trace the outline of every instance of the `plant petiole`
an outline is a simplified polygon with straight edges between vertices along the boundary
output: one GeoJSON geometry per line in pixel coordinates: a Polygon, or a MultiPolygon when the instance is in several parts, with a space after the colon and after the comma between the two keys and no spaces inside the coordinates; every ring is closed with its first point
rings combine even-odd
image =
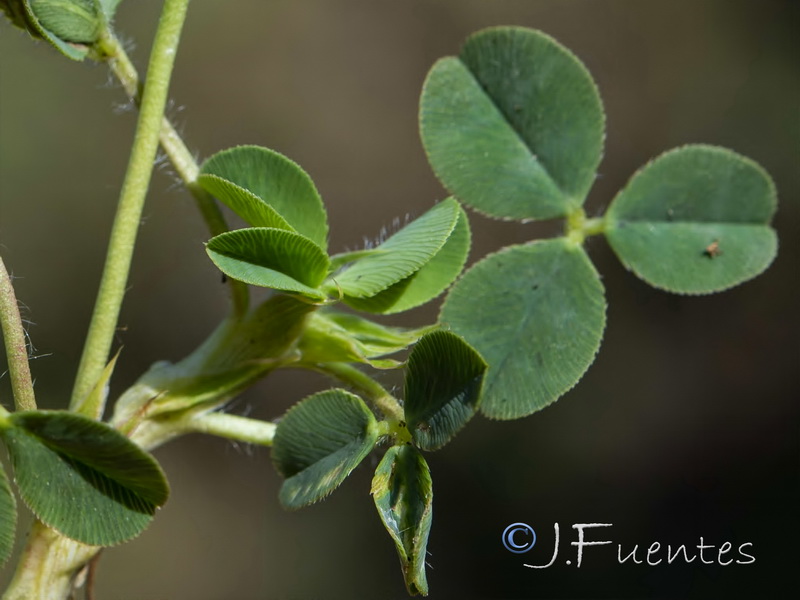
{"type": "Polygon", "coordinates": [[[565,234],[568,239],[576,245],[581,245],[584,241],[586,237],[602,234],[605,230],[606,224],[604,217],[592,218],[587,218],[586,214],[583,208],[578,208],[567,215],[565,230],[565,234]]]}
{"type": "Polygon", "coordinates": [[[313,369],[331,376],[361,393],[382,413],[388,418],[399,422],[404,420],[404,412],[398,400],[374,379],[351,364],[342,362],[329,362],[331,363],[305,364],[295,365],[313,369]]]}

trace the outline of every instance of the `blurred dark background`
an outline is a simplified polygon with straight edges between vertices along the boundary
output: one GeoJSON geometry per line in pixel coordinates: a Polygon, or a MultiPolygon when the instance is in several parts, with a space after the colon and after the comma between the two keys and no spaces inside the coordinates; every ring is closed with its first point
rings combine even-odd
{"type": "MultiPolygon", "coordinates": [[[[337,0],[192,2],[172,87],[170,113],[199,158],[234,144],[255,143],[277,149],[300,163],[312,175],[330,211],[332,250],[353,247],[398,216],[417,215],[446,195],[427,166],[416,129],[417,97],[426,72],[438,57],[456,53],[467,35],[488,25],[513,24],[541,28],[571,49],[586,63],[600,87],[608,116],[606,153],[587,210],[598,215],[637,167],[668,148],[697,141],[727,146],[758,161],[774,176],[779,194],[779,256],[765,275],[725,293],[707,297],[678,297],[655,291],[624,271],[601,238],[587,243],[608,290],[608,330],[596,362],[576,388],[543,412],[512,423],[477,418],[445,450],[429,455],[436,495],[428,562],[432,598],[785,598],[796,592],[800,459],[798,405],[798,213],[800,129],[800,13],[797,2],[772,0],[493,0],[337,0]],[[615,552],[653,543],[696,546],[701,538],[715,547],[751,543],[752,565],[711,564],[618,565],[615,552]],[[541,541],[529,554],[513,556],[500,545],[501,531],[515,520],[534,526],[541,541]],[[615,544],[586,550],[582,568],[575,568],[573,523],[613,523],[592,536],[615,544]],[[522,563],[545,564],[552,553],[553,522],[561,524],[561,555],[550,569],[529,570],[522,563]]],[[[38,357],[32,365],[41,405],[63,408],[68,398],[93,300],[136,117],[103,66],[75,64],[3,23],[0,27],[0,250],[15,280],[38,357]]],[[[172,498],[148,531],[133,543],[105,552],[100,564],[97,598],[114,600],[385,599],[406,598],[395,550],[376,515],[368,492],[374,456],[325,502],[295,513],[283,512],[276,501],[280,481],[269,462],[269,452],[194,435],[156,450],[173,486],[172,498]]],[[[179,360],[202,340],[226,311],[226,292],[201,246],[208,236],[191,200],[166,165],[153,180],[118,338],[124,348],[111,391],[117,396],[155,360],[179,360]]],[[[235,403],[234,412],[270,419],[326,381],[290,371],[269,379],[235,403]]],[[[161,1],[127,0],[116,23],[143,71],[161,1]]],[[[494,248],[556,232],[552,224],[497,223],[473,215],[474,260],[494,248]]],[[[437,303],[388,322],[423,324],[435,318],[437,303]]],[[[1,378],[0,402],[11,404],[7,378],[1,378]]]]}

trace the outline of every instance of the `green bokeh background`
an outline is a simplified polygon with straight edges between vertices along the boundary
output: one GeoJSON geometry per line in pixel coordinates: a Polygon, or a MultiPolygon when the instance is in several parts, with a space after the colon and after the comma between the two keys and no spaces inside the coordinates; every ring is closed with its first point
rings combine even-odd
{"type": "MultiPolygon", "coordinates": [[[[312,175],[330,211],[332,251],[357,246],[397,218],[419,214],[445,194],[426,164],[416,128],[417,95],[427,70],[438,57],[455,53],[468,34],[488,25],[513,24],[541,28],[574,51],[589,67],[600,88],[608,116],[606,153],[587,211],[598,215],[638,166],[668,148],[697,141],[727,146],[758,161],[773,175],[779,192],[779,256],[767,274],[724,294],[692,299],[654,291],[623,270],[602,239],[589,239],[588,249],[604,279],[609,301],[608,327],[598,359],[578,386],[552,407],[516,423],[476,419],[444,450],[428,456],[434,480],[434,522],[428,556],[431,598],[692,598],[785,597],[796,585],[800,449],[798,437],[798,213],[800,129],[800,10],[790,0],[402,0],[254,0],[221,2],[193,1],[174,75],[169,112],[199,158],[240,142],[266,145],[298,161],[312,175]],[[615,546],[587,548],[582,568],[576,570],[571,523],[614,523],[595,538],[622,543],[624,552],[649,544],[753,543],[754,565],[617,565],[615,546]],[[512,556],[499,543],[504,527],[517,520],[532,524],[541,541],[528,555],[512,556]],[[532,571],[521,563],[544,564],[551,558],[553,522],[561,523],[562,551],[553,568],[532,571]]],[[[15,280],[38,358],[32,364],[40,405],[65,406],[85,333],[136,119],[104,66],[74,64],[3,23],[0,27],[0,251],[15,280]]],[[[133,543],[103,553],[96,596],[112,600],[310,598],[405,598],[397,557],[367,495],[376,454],[324,503],[295,513],[282,512],[276,501],[279,482],[266,451],[193,435],[156,451],[172,483],[172,498],[147,532],[133,543]]],[[[154,176],[117,341],[124,347],[111,390],[115,397],[155,360],[178,360],[199,343],[226,311],[225,287],[202,249],[207,233],[190,199],[166,164],[154,176]]],[[[325,385],[325,379],[289,371],[269,379],[235,403],[234,412],[273,419],[292,403],[325,385]]],[[[118,12],[118,28],[142,71],[161,1],[127,0],[118,12]]],[[[473,216],[474,259],[506,244],[555,233],[559,225],[502,223],[473,216]]],[[[406,325],[430,322],[435,305],[405,315],[406,325]]],[[[8,377],[0,379],[0,401],[10,406],[8,377]]]]}

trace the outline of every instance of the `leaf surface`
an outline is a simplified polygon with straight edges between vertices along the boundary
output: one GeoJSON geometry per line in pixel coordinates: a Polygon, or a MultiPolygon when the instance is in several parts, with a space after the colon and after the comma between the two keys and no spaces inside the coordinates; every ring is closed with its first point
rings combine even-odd
{"type": "Polygon", "coordinates": [[[16,506],[16,502],[10,487],[8,479],[4,469],[0,466],[0,566],[2,566],[9,558],[13,549],[17,516],[16,506]]]}
{"type": "MultiPolygon", "coordinates": [[[[293,229],[325,250],[327,246],[328,229],[326,212],[320,196],[308,174],[297,164],[280,153],[259,146],[243,145],[222,151],[209,158],[202,166],[199,182],[205,188],[210,182],[203,175],[211,175],[224,179],[249,192],[257,199],[240,197],[229,206],[246,220],[253,219],[252,226],[276,226],[259,220],[258,215],[263,216],[264,210],[258,203],[266,204],[281,216],[293,229]]],[[[224,203],[229,200],[220,198],[224,203]]]]}
{"type": "Polygon", "coordinates": [[[223,178],[209,174],[201,174],[198,179],[203,188],[222,202],[253,227],[267,227],[295,231],[293,227],[270,205],[251,192],[223,178]]]}
{"type": "Polygon", "coordinates": [[[140,534],[149,524],[157,508],[166,502],[169,490],[164,474],[156,461],[127,438],[109,426],[80,415],[64,411],[15,412],[7,419],[11,425],[0,430],[0,435],[8,448],[20,496],[39,519],[68,537],[89,545],[108,546],[124,542],[140,534]]]}
{"type": "Polygon", "coordinates": [[[359,397],[340,389],[332,389],[309,396],[289,410],[278,424],[273,444],[272,459],[277,469],[286,479],[281,487],[279,498],[284,507],[294,509],[302,507],[322,499],[333,491],[371,451],[377,441],[378,431],[374,416],[359,397]]]}
{"type": "Polygon", "coordinates": [[[410,276],[431,260],[434,255],[443,247],[453,231],[459,218],[460,207],[454,199],[448,198],[434,206],[424,214],[401,229],[377,247],[382,253],[367,255],[332,277],[335,284],[347,296],[359,298],[371,297],[410,276]]]}
{"type": "Polygon", "coordinates": [[[563,216],[582,204],[593,182],[602,153],[604,134],[604,113],[597,89],[588,71],[570,51],[540,31],[516,27],[496,27],[479,32],[468,39],[459,56],[443,58],[434,65],[425,82],[420,102],[420,132],[431,166],[446,188],[461,201],[490,216],[507,219],[544,219],[563,216]]]}
{"type": "Polygon", "coordinates": [[[406,586],[410,595],[428,595],[428,587],[425,568],[426,550],[432,519],[432,482],[429,468],[422,455],[412,445],[390,447],[375,472],[371,492],[381,520],[394,542],[399,556],[406,586]]]}
{"type": "Polygon", "coordinates": [[[479,354],[460,337],[451,332],[439,330],[426,334],[415,345],[408,359],[405,386],[405,411],[407,426],[417,447],[423,450],[436,450],[450,441],[478,410],[482,385],[487,366],[479,354]]]}
{"type": "Polygon", "coordinates": [[[91,44],[97,40],[99,36],[102,20],[94,0],[29,0],[27,3],[41,26],[65,44],[70,42],[91,44]]]}
{"type": "Polygon", "coordinates": [[[703,145],[691,145],[672,150],[655,159],[639,171],[613,201],[606,216],[606,236],[613,249],[624,265],[642,279],[654,286],[669,291],[687,294],[705,294],[725,289],[757,276],[769,266],[777,253],[777,236],[769,224],[776,207],[776,193],[769,175],[753,161],[726,149],[703,145]]]}
{"type": "Polygon", "coordinates": [[[453,231],[437,253],[417,271],[408,277],[399,281],[376,295],[368,298],[344,297],[343,301],[350,306],[361,311],[380,314],[394,314],[415,308],[436,298],[448,288],[458,276],[464,267],[470,250],[471,240],[468,218],[463,209],[459,206],[459,216],[453,231]]]}
{"type": "Polygon", "coordinates": [[[511,419],[526,416],[550,404],[574,385],[593,361],[600,344],[605,323],[605,301],[603,287],[596,271],[582,248],[561,238],[506,248],[485,258],[471,268],[451,290],[441,310],[440,320],[474,347],[489,365],[480,410],[490,418],[511,419]]]}
{"type": "Polygon", "coordinates": [[[326,297],[318,288],[328,272],[329,262],[327,255],[313,242],[304,236],[290,231],[272,228],[249,228],[227,232],[214,237],[208,242],[206,250],[212,260],[222,272],[231,277],[249,284],[300,294],[316,300],[322,300],[326,297]]]}

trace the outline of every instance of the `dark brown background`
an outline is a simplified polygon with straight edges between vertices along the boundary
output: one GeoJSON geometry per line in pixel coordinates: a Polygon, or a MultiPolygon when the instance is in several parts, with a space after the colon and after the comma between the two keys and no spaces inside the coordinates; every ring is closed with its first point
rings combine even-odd
{"type": "MultiPolygon", "coordinates": [[[[369,0],[262,0],[192,3],[173,83],[171,114],[200,158],[239,142],[275,147],[300,163],[313,176],[330,210],[332,250],[356,245],[398,216],[419,214],[444,194],[426,164],[416,129],[416,102],[426,71],[439,56],[456,53],[466,35],[487,25],[512,24],[541,28],[583,58],[601,89],[608,116],[606,157],[587,207],[598,215],[638,165],[670,147],[696,141],[728,146],[760,162],[775,177],[781,204],[775,223],[782,241],[778,258],[766,275],[724,294],[694,299],[654,291],[623,270],[601,239],[588,242],[609,293],[608,329],[598,359],[578,386],[552,407],[517,422],[491,422],[479,417],[448,448],[429,456],[437,498],[429,558],[432,598],[679,598],[786,597],[796,588],[798,479],[798,148],[800,93],[797,3],[773,0],[527,0],[369,0]],[[588,548],[582,569],[564,565],[576,521],[614,523],[606,538],[625,544],[711,544],[752,542],[757,562],[749,566],[618,566],[613,548],[588,548]],[[500,546],[501,530],[514,520],[533,524],[542,543],[521,559],[500,546]],[[528,571],[521,562],[547,562],[554,521],[562,527],[562,556],[548,570],[528,571]]],[[[0,28],[0,251],[13,273],[39,357],[33,364],[38,399],[43,406],[64,407],[82,344],[135,120],[103,66],[75,65],[3,24],[0,28]]],[[[405,598],[395,553],[374,512],[368,492],[371,469],[362,467],[325,503],[289,514],[277,507],[278,478],[266,452],[196,435],[157,450],[173,486],[173,496],[148,532],[129,545],[104,553],[97,597],[112,600],[304,598],[405,598]]],[[[200,342],[226,310],[226,293],[201,246],[207,235],[190,199],[165,166],[153,181],[119,334],[124,349],[111,394],[118,394],[156,359],[178,360],[200,342]]],[[[269,419],[325,382],[292,372],[272,378],[235,404],[235,411],[269,419]]],[[[118,30],[136,45],[131,54],[143,70],[160,1],[126,1],[119,12],[118,30]]],[[[476,216],[473,259],[501,245],[551,234],[554,226],[495,223],[476,216]]],[[[435,306],[410,313],[405,323],[422,324],[435,316],[435,306]]],[[[7,379],[2,379],[0,401],[10,403],[7,379]]]]}

